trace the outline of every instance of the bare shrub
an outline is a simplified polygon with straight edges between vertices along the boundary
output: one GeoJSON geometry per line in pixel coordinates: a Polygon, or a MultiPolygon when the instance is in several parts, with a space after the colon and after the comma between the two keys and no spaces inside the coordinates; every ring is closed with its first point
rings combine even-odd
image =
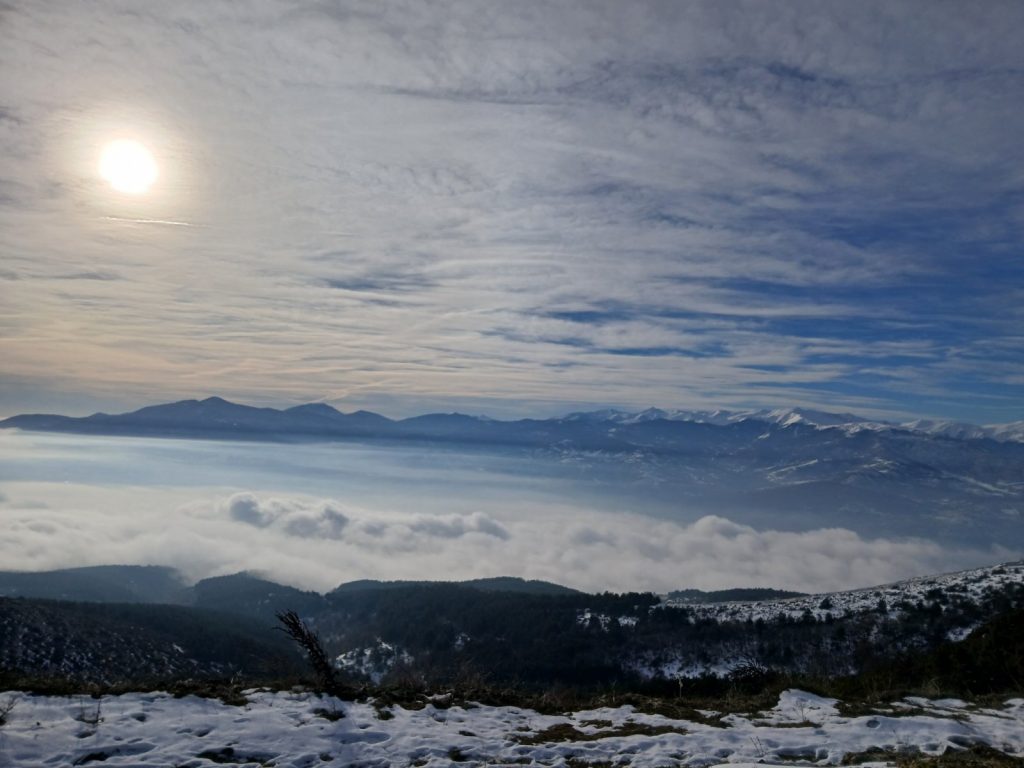
{"type": "Polygon", "coordinates": [[[314,631],[292,610],[275,613],[277,618],[281,625],[278,629],[290,636],[303,650],[313,670],[320,688],[325,691],[332,693],[338,692],[340,688],[335,671],[321,643],[318,634],[314,631]]]}

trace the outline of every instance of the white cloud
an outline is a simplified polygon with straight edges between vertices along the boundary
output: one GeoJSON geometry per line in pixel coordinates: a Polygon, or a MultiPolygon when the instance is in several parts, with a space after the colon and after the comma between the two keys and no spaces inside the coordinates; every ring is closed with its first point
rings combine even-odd
{"type": "Polygon", "coordinates": [[[496,521],[481,513],[474,513],[467,516],[454,515],[434,516],[418,516],[408,525],[413,532],[444,538],[459,538],[469,533],[478,533],[504,540],[509,538],[509,532],[496,521]]]}
{"type": "Polygon", "coordinates": [[[282,582],[323,590],[359,578],[448,580],[500,575],[545,579],[592,591],[667,590],[688,587],[709,589],[742,586],[773,586],[810,592],[874,585],[907,577],[1020,558],[1021,552],[996,546],[986,549],[948,547],[923,539],[868,538],[838,527],[796,532],[761,529],[709,514],[688,525],[636,515],[598,512],[579,506],[526,502],[493,511],[464,514],[412,514],[305,496],[192,489],[108,488],[71,484],[11,483],[7,489],[13,497],[47,502],[48,510],[9,503],[1,512],[6,535],[0,541],[0,559],[5,568],[33,570],[110,563],[166,564],[180,569],[193,579],[245,570],[259,570],[282,582]]]}
{"type": "Polygon", "coordinates": [[[415,549],[417,539],[437,538],[442,539],[459,539],[472,533],[506,540],[509,536],[507,529],[480,511],[467,514],[421,514],[389,520],[370,517],[342,509],[336,502],[328,500],[311,501],[299,498],[261,497],[249,492],[240,492],[229,497],[220,504],[221,512],[231,519],[258,528],[270,528],[295,537],[315,539],[343,539],[349,531],[353,538],[376,547],[415,549]]]}
{"type": "Polygon", "coordinates": [[[288,500],[273,498],[262,500],[250,492],[236,493],[224,501],[222,507],[231,519],[260,528],[273,527],[289,535],[305,538],[340,539],[350,519],[336,504],[327,501],[311,504],[296,500],[288,500]]]}

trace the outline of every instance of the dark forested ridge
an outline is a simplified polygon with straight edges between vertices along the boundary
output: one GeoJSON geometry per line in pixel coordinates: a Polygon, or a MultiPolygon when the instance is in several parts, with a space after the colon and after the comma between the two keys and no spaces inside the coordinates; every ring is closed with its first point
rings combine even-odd
{"type": "Polygon", "coordinates": [[[71,601],[139,603],[188,603],[186,583],[177,571],[169,567],[105,565],[36,572],[0,571],[0,596],[19,596],[71,601]]]}
{"type": "Polygon", "coordinates": [[[132,681],[168,681],[190,678],[218,678],[239,675],[255,678],[297,670],[300,658],[293,647],[265,621],[242,616],[162,604],[79,603],[21,598],[0,598],[0,677],[58,678],[110,684],[132,681]]]}
{"type": "Polygon", "coordinates": [[[582,594],[580,591],[554,583],[538,580],[529,580],[513,577],[490,577],[456,582],[414,581],[385,581],[366,579],[344,583],[331,592],[332,595],[367,590],[381,590],[421,586],[426,587],[442,584],[456,584],[481,591],[492,592],[512,592],[541,595],[559,595],[582,594]]]}
{"type": "MultiPolygon", "coordinates": [[[[751,669],[829,677],[881,669],[899,658],[903,668],[926,674],[936,658],[968,665],[959,648],[978,647],[989,659],[1002,651],[1008,631],[1001,625],[1024,608],[1024,564],[1006,565],[845,593],[721,603],[667,601],[649,593],[589,594],[509,578],[466,583],[424,582],[354,582],[321,596],[246,574],[208,579],[175,594],[189,605],[59,601],[0,597],[0,665],[5,675],[54,676],[97,681],[234,675],[254,681],[294,673],[298,657],[276,625],[276,613],[294,609],[317,634],[341,676],[354,684],[405,681],[446,684],[466,679],[538,689],[554,685],[589,688],[611,685],[654,688],[682,679],[705,679],[751,669]],[[987,626],[1003,627],[994,635],[978,635],[987,626]]],[[[67,575],[42,574],[45,583],[62,585],[67,575]]],[[[159,586],[171,583],[164,575],[146,571],[159,586]]],[[[110,569],[86,573],[107,579],[110,569]]],[[[990,666],[982,666],[974,676],[990,675],[990,666]]]]}
{"type": "Polygon", "coordinates": [[[696,589],[673,590],[665,596],[670,600],[680,603],[703,603],[746,602],[784,599],[805,596],[806,593],[768,588],[735,588],[722,590],[707,591],[696,589]]]}
{"type": "MultiPolygon", "coordinates": [[[[253,573],[239,573],[207,578],[189,586],[176,570],[164,566],[107,565],[36,572],[0,571],[0,596],[35,598],[67,601],[113,603],[147,603],[185,605],[232,613],[240,613],[272,619],[277,611],[291,609],[306,615],[318,614],[328,606],[326,596],[277,583],[253,573]]],[[[457,582],[360,580],[341,584],[328,595],[367,591],[384,591],[409,587],[427,587],[456,584],[482,592],[511,592],[540,595],[581,595],[578,590],[549,582],[511,577],[490,577],[457,582]]]]}

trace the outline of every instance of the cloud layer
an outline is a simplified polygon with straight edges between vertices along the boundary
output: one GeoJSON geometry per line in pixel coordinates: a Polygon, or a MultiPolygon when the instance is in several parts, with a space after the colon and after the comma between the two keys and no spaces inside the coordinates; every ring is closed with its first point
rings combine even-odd
{"type": "Polygon", "coordinates": [[[868,586],[907,577],[1012,559],[1022,554],[994,546],[988,550],[951,549],[923,539],[870,539],[840,528],[794,532],[755,528],[710,514],[686,525],[634,515],[591,512],[584,509],[530,506],[517,513],[426,514],[353,507],[334,500],[292,495],[188,489],[101,488],[75,484],[9,483],[2,506],[5,527],[0,556],[5,568],[33,570],[110,563],[166,564],[180,569],[193,579],[245,570],[259,570],[282,582],[324,590],[357,578],[451,580],[500,575],[545,579],[588,590],[668,590],[687,587],[714,588],[757,585],[816,591],[868,586]]]}

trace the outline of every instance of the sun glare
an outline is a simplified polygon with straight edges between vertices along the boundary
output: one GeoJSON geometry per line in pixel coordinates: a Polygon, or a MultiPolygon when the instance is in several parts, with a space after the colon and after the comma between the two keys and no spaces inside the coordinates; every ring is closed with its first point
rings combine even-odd
{"type": "Polygon", "coordinates": [[[155,181],[158,175],[158,168],[152,155],[146,147],[134,140],[122,139],[107,144],[101,155],[99,169],[101,177],[109,183],[113,189],[126,194],[141,194],[147,191],[155,181]]]}

